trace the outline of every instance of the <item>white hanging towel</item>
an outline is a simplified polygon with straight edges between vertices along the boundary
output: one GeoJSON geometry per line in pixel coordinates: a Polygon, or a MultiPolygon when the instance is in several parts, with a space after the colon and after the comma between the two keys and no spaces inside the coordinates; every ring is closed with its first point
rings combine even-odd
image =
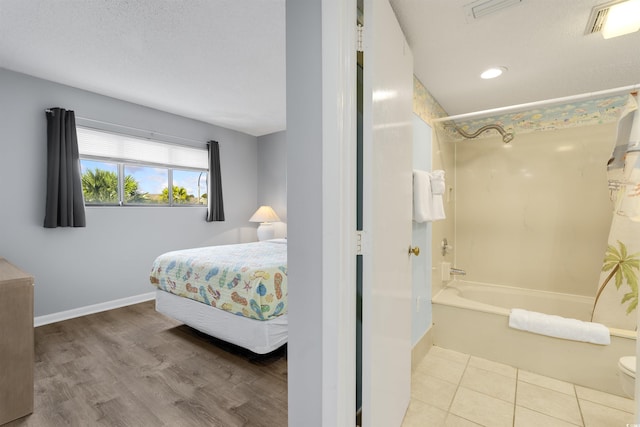
{"type": "Polygon", "coordinates": [[[418,170],[413,170],[413,217],[414,221],[420,223],[428,221],[432,221],[433,201],[431,186],[431,180],[429,172],[418,170]]]}
{"type": "Polygon", "coordinates": [[[430,177],[432,198],[432,221],[441,220],[446,218],[444,209],[443,196],[446,190],[445,177],[445,170],[435,170],[430,173],[430,177]]]}
{"type": "Polygon", "coordinates": [[[610,333],[608,328],[602,324],[582,321],[575,319],[566,318],[559,316],[546,314],[515,308],[511,310],[509,318],[509,327],[548,336],[603,345],[610,345],[610,333]]]}

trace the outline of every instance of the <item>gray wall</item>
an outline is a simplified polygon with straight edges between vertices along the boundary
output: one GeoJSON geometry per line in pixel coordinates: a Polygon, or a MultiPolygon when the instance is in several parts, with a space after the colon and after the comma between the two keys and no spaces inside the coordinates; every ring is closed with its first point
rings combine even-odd
{"type": "Polygon", "coordinates": [[[153,259],[162,252],[189,247],[255,241],[256,225],[247,221],[257,207],[258,155],[257,138],[238,132],[13,72],[0,68],[0,181],[4,190],[0,208],[0,255],[35,276],[35,315],[39,316],[147,293],[155,289],[149,283],[148,274],[153,259]],[[77,116],[99,120],[200,141],[214,139],[220,141],[221,163],[226,222],[207,224],[204,220],[206,209],[199,207],[154,208],[150,207],[87,207],[87,228],[43,229],[46,180],[46,123],[44,109],[58,107],[75,110],[77,116]]]}
{"type": "Polygon", "coordinates": [[[313,427],[331,425],[323,420],[323,407],[330,404],[323,401],[323,261],[323,183],[322,160],[323,156],[322,95],[322,38],[321,1],[287,1],[286,6],[287,142],[287,171],[289,178],[287,185],[288,207],[288,280],[296,285],[289,288],[288,396],[289,400],[288,425],[313,427]]]}
{"type": "Polygon", "coordinates": [[[287,156],[286,135],[285,131],[282,131],[258,137],[258,205],[271,205],[282,221],[278,223],[274,223],[275,233],[275,237],[286,237],[287,207],[287,193],[286,189],[287,183],[287,156]]]}

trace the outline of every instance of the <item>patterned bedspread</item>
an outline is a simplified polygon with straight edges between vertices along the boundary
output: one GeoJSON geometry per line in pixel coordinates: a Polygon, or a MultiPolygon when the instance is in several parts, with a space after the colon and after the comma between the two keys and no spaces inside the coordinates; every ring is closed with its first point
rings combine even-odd
{"type": "Polygon", "coordinates": [[[173,294],[191,299],[243,316],[260,320],[267,320],[287,313],[287,243],[283,238],[268,241],[198,248],[168,252],[158,257],[153,264],[150,276],[150,282],[160,289],[173,294]]]}

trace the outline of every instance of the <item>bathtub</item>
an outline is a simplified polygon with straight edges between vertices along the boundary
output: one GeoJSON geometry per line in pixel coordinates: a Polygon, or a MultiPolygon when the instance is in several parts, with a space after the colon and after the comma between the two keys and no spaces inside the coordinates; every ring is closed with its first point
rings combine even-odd
{"type": "Polygon", "coordinates": [[[433,333],[434,345],[458,351],[497,362],[508,364],[514,367],[609,393],[623,395],[618,378],[617,362],[620,357],[635,354],[636,332],[610,328],[611,344],[606,346],[555,338],[508,328],[508,318],[511,308],[519,308],[583,320],[589,320],[594,298],[457,280],[451,282],[433,297],[433,333]]]}

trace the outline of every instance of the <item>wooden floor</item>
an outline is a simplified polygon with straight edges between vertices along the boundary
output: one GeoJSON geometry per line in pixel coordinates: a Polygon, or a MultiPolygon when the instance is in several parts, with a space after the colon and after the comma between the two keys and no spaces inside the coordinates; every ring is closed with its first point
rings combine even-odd
{"type": "Polygon", "coordinates": [[[154,301],[35,328],[35,405],[33,414],[2,426],[137,426],[264,426],[275,427],[287,425],[287,372],[286,347],[268,355],[259,356],[209,337],[155,312],[154,301]]]}

